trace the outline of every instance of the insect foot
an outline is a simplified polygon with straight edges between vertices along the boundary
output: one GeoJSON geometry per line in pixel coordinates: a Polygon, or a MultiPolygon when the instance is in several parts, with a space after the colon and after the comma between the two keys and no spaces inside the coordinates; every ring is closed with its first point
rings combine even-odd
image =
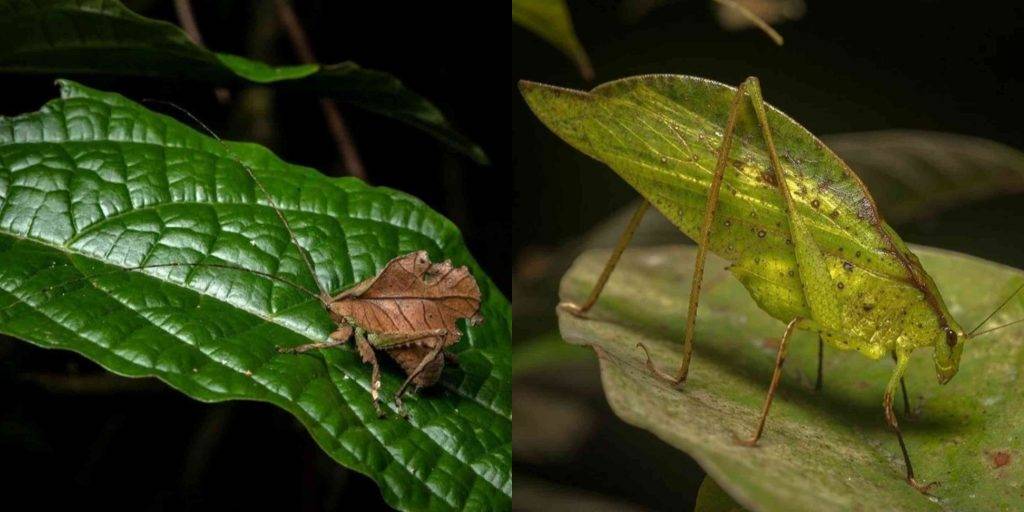
{"type": "Polygon", "coordinates": [[[907,478],[907,483],[921,493],[925,495],[930,495],[931,488],[940,486],[940,483],[936,481],[931,482],[926,484],[922,484],[912,477],[907,478]]]}
{"type": "Polygon", "coordinates": [[[731,432],[733,442],[737,445],[748,447],[755,448],[759,447],[758,443],[759,437],[754,437],[747,439],[742,438],[734,432],[731,432]]]}
{"type": "Polygon", "coordinates": [[[587,318],[587,313],[589,309],[584,309],[578,305],[574,303],[566,302],[562,302],[558,304],[558,308],[571,314],[579,318],[587,318]]]}

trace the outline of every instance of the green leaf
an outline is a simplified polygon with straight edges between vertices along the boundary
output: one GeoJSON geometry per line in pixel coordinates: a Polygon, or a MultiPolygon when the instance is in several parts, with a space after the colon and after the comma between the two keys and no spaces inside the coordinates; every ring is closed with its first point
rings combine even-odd
{"type": "Polygon", "coordinates": [[[880,210],[888,221],[897,224],[921,219],[937,212],[975,201],[1024,191],[1024,152],[988,139],[949,133],[911,130],[881,130],[877,131],[837,134],[824,137],[824,141],[845,161],[852,167],[873,193],[880,210]]]}
{"type": "MultiPolygon", "coordinates": [[[[32,113],[0,120],[0,331],[43,347],[73,350],[123,376],[154,376],[202,402],[241,399],[270,402],[292,413],[327,453],[344,465],[376,479],[388,504],[404,509],[509,509],[511,505],[510,323],[507,300],[476,264],[453,224],[415,198],[395,190],[371,187],[354,178],[330,179],[311,169],[286,163],[255,144],[216,141],[168,117],[154,113],[122,97],[61,80],[61,98],[32,113]],[[370,371],[351,347],[302,355],[280,354],[274,348],[325,339],[333,325],[318,301],[292,287],[249,272],[206,266],[176,266],[127,271],[127,267],[173,263],[221,263],[272,274],[313,290],[316,285],[278,217],[239,162],[248,165],[280,206],[312,259],[320,281],[334,293],[376,274],[394,256],[427,249],[433,261],[451,259],[455,265],[468,265],[483,291],[482,326],[462,326],[465,336],[455,347],[461,367],[447,369],[440,383],[408,401],[409,421],[394,416],[377,419],[369,397],[370,371]]],[[[384,365],[382,397],[391,399],[404,377],[396,367],[384,365]]]]}
{"type": "Polygon", "coordinates": [[[517,376],[526,373],[552,367],[561,364],[592,359],[589,352],[578,347],[567,345],[556,330],[551,330],[531,339],[518,342],[512,353],[513,374],[517,376]]]}
{"type": "Polygon", "coordinates": [[[333,98],[407,123],[427,132],[481,163],[487,163],[486,154],[480,148],[452,127],[437,108],[425,99],[407,88],[392,75],[379,71],[364,69],[351,62],[329,65],[272,66],[238,56],[212,52],[193,43],[184,32],[175,25],[137,15],[115,0],[0,0],[0,71],[65,75],[72,74],[110,74],[196,80],[218,84],[272,83],[333,98]]]}
{"type": "Polygon", "coordinates": [[[705,477],[699,489],[694,510],[694,512],[744,512],[747,510],[733,500],[712,478],[705,477]]]}
{"type": "Polygon", "coordinates": [[[569,10],[564,0],[512,0],[512,17],[513,21],[546,41],[561,51],[575,63],[584,79],[589,81],[593,79],[594,72],[586,52],[576,35],[573,26],[569,10]]]}
{"type": "MultiPolygon", "coordinates": [[[[635,344],[642,342],[652,349],[652,359],[663,369],[675,369],[679,363],[687,293],[696,249],[691,247],[667,246],[627,250],[588,321],[560,312],[560,331],[570,343],[593,346],[600,359],[603,384],[610,405],[623,420],[650,431],[693,457],[735,500],[754,511],[897,510],[1010,510],[1019,506],[1024,475],[1024,440],[1019,430],[1024,421],[1024,381],[1018,377],[1024,362],[1024,338],[1019,327],[1011,327],[967,342],[958,375],[944,387],[937,384],[929,351],[915,352],[906,381],[916,419],[908,419],[897,409],[919,481],[940,481],[934,497],[923,496],[904,482],[904,470],[897,442],[884,420],[881,395],[894,364],[886,358],[876,362],[857,354],[826,347],[823,393],[813,392],[818,340],[810,333],[799,331],[793,340],[764,435],[756,449],[735,445],[732,435],[749,436],[753,431],[763,403],[784,325],[758,309],[741,284],[724,270],[724,260],[709,254],[697,324],[695,354],[687,383],[675,389],[651,377],[635,344]]],[[[918,247],[915,251],[940,288],[952,313],[970,327],[976,324],[1024,280],[1023,272],[960,254],[918,247]]],[[[605,250],[583,253],[562,281],[562,300],[579,302],[588,294],[609,253],[605,250]]],[[[1024,297],[1019,296],[990,322],[992,326],[1024,317],[1024,297]]]]}

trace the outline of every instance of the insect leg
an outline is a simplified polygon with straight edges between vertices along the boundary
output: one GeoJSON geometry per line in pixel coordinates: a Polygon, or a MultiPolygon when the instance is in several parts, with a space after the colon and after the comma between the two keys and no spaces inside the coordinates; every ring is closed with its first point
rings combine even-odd
{"type": "Polygon", "coordinates": [[[802,319],[798,317],[792,320],[787,326],[779,345],[777,356],[771,382],[764,402],[762,411],[757,428],[753,436],[747,440],[743,440],[736,438],[737,443],[747,446],[755,446],[762,434],[765,424],[781,375],[782,367],[785,361],[789,340],[797,325],[802,319]]]}
{"type": "Polygon", "coordinates": [[[397,392],[395,398],[396,404],[402,416],[407,415],[401,398],[405,392],[408,386],[426,367],[430,363],[439,357],[444,347],[443,343],[438,343],[437,346],[426,355],[409,375],[397,392]]]}
{"type": "Polygon", "coordinates": [[[293,347],[276,347],[279,353],[303,353],[311,350],[339,346],[345,344],[352,335],[353,330],[350,325],[340,325],[337,329],[329,335],[329,341],[323,342],[318,342],[301,345],[293,347]]]}
{"type": "Polygon", "coordinates": [[[379,365],[373,348],[370,344],[361,330],[355,330],[355,337],[356,346],[363,362],[368,363],[372,365],[371,385],[371,396],[373,405],[379,417],[385,416],[379,404],[379,390],[381,385],[379,365]]]}
{"type": "Polygon", "coordinates": [[[801,216],[797,212],[795,202],[790,192],[773,140],[767,116],[767,110],[756,77],[749,77],[744,83],[748,85],[748,91],[758,121],[773,170],[775,174],[778,188],[786,207],[799,275],[806,301],[811,312],[811,319],[825,330],[842,331],[842,313],[836,297],[832,292],[832,281],[825,258],[801,216]]]}
{"type": "MultiPolygon", "coordinates": [[[[902,393],[903,398],[904,408],[905,417],[911,417],[911,411],[909,401],[909,396],[906,388],[905,381],[904,377],[901,376],[900,381],[900,385],[902,393]]],[[[891,354],[894,361],[898,362],[897,356],[895,350],[891,354]]]]}
{"type": "Polygon", "coordinates": [[[746,82],[738,87],[730,107],[722,140],[718,149],[718,157],[709,190],[700,235],[697,241],[698,247],[691,284],[683,347],[683,357],[679,368],[674,376],[663,373],[654,366],[647,349],[641,342],[636,346],[645,352],[647,369],[654,375],[673,384],[678,384],[686,380],[693,350],[693,340],[697,310],[702,282],[705,260],[708,247],[711,227],[718,204],[718,198],[730,150],[741,100],[745,92],[746,82]]]}
{"type": "Polygon", "coordinates": [[[384,349],[402,345],[406,345],[421,340],[446,336],[449,330],[443,329],[431,329],[418,331],[402,332],[396,332],[388,331],[376,333],[370,333],[367,338],[371,345],[378,349],[384,349]]]}
{"type": "Polygon", "coordinates": [[[902,381],[903,376],[909,364],[909,355],[901,353],[897,355],[896,367],[886,387],[883,403],[887,423],[896,433],[900,447],[906,466],[906,479],[909,484],[920,492],[927,494],[931,487],[937,485],[937,483],[921,484],[915,479],[914,473],[909,454],[895,415],[892,408],[892,404],[897,384],[902,381]]]}
{"type": "Polygon", "coordinates": [[[648,201],[644,200],[633,214],[627,226],[620,236],[618,242],[606,263],[599,278],[586,301],[581,306],[571,303],[563,303],[559,306],[576,316],[583,317],[596,302],[621,256],[631,240],[636,230],[650,205],[648,201]]]}
{"type": "Polygon", "coordinates": [[[819,333],[818,340],[818,361],[816,382],[814,387],[815,391],[821,391],[823,387],[823,355],[824,343],[821,335],[819,333]]]}

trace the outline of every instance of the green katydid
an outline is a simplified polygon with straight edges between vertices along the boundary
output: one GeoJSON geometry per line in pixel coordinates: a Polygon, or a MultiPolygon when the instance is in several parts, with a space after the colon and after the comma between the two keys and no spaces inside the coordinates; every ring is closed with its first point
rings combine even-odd
{"type": "Polygon", "coordinates": [[[753,447],[762,435],[791,337],[796,328],[819,333],[818,382],[820,388],[823,343],[845,350],[855,350],[875,360],[889,353],[897,363],[882,398],[886,421],[897,437],[906,468],[906,482],[923,493],[932,486],[918,481],[892,405],[897,386],[903,386],[905,411],[910,410],[903,378],[913,350],[931,346],[939,384],[948,382],[957,372],[965,341],[1004,326],[977,332],[993,315],[966,333],[949,312],[933,282],[914,255],[882,219],[871,196],[852,170],[807,130],[763,100],[757,78],[750,77],[736,88],[701,78],[673,75],[649,75],[609,82],[587,93],[524,81],[519,86],[531,109],[552,131],[579,150],[607,164],[645,198],[630,221],[587,300],[582,305],[561,304],[567,310],[581,317],[593,306],[646,211],[653,205],[698,245],[686,319],[682,363],[673,375],[657,369],[641,343],[649,371],[674,385],[685,382],[692,354],[695,323],[706,253],[709,249],[731,262],[729,269],[741,282],[761,309],[787,324],[778,347],[774,370],[754,435],[738,443],[753,447]]]}

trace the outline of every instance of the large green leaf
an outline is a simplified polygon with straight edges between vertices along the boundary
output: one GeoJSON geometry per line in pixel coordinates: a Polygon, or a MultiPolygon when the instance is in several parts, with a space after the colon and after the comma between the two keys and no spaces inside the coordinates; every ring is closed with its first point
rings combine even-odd
{"type": "Polygon", "coordinates": [[[733,500],[712,478],[705,477],[699,489],[695,503],[694,512],[747,512],[744,508],[733,500]]]}
{"type": "MultiPolygon", "coordinates": [[[[931,498],[922,495],[903,482],[904,469],[895,437],[885,426],[881,395],[894,363],[886,359],[875,362],[856,353],[825,349],[825,391],[816,395],[813,389],[817,342],[811,333],[799,332],[793,342],[765,433],[757,449],[735,445],[733,435],[751,435],[766,392],[783,325],[758,309],[741,284],[728,274],[720,257],[709,256],[697,324],[695,356],[687,383],[677,390],[651,377],[635,344],[645,342],[658,365],[667,370],[679,364],[687,293],[695,249],[691,247],[669,246],[627,250],[588,321],[560,312],[561,333],[570,343],[593,346],[600,359],[603,383],[608,401],[621,419],[648,430],[691,455],[735,499],[753,511],[884,510],[1013,510],[1022,502],[1024,439],[1019,432],[1024,420],[1024,381],[1018,377],[1024,362],[1024,338],[1019,327],[1011,327],[968,342],[958,374],[947,386],[937,385],[929,350],[914,355],[906,382],[917,419],[900,419],[919,479],[942,482],[931,498]]],[[[973,326],[1024,280],[1020,271],[959,254],[932,249],[915,248],[924,266],[936,281],[953,314],[966,325],[973,326]]],[[[579,302],[587,295],[609,252],[602,250],[583,254],[562,281],[562,300],[579,302]]],[[[1018,297],[991,322],[995,324],[1024,317],[1024,297],[1018,297]]]]}
{"type": "Polygon", "coordinates": [[[881,212],[888,221],[895,225],[912,221],[967,203],[1024,191],[1024,152],[989,139],[949,133],[914,130],[880,130],[876,131],[835,134],[822,138],[857,174],[872,192],[881,212]]]}
{"type": "MultiPolygon", "coordinates": [[[[353,178],[330,179],[311,169],[285,163],[261,146],[241,143],[222,144],[166,116],[156,114],[120,96],[61,81],[61,97],[34,113],[0,120],[0,331],[44,347],[73,350],[124,376],[155,376],[197,400],[249,399],[273,403],[297,416],[324,450],[341,463],[377,480],[388,503],[403,509],[507,509],[511,507],[510,329],[507,301],[474,261],[454,225],[417,199],[392,189],[370,187],[353,178]],[[198,266],[159,267],[127,272],[124,267],[186,262],[222,263],[272,274],[310,288],[316,287],[279,219],[239,162],[249,165],[281,207],[313,261],[320,281],[335,292],[376,274],[393,256],[426,249],[434,261],[446,259],[469,266],[483,291],[482,326],[463,326],[465,336],[455,347],[462,367],[447,369],[439,385],[408,401],[409,421],[394,416],[377,419],[369,397],[370,372],[352,349],[325,350],[302,355],[280,354],[274,348],[324,339],[333,326],[318,302],[290,286],[239,270],[198,266]]],[[[382,396],[391,398],[404,377],[397,367],[385,366],[382,396]]]]}
{"type": "Polygon", "coordinates": [[[450,126],[440,111],[427,100],[407,88],[396,77],[384,72],[365,69],[352,62],[329,65],[272,66],[235,55],[212,52],[194,44],[182,30],[172,24],[139,16],[115,0],[0,0],[0,71],[66,75],[71,74],[109,74],[160,77],[172,80],[182,78],[220,84],[245,83],[278,84],[333,98],[406,122],[427,132],[481,163],[488,161],[482,149],[450,126]]]}

